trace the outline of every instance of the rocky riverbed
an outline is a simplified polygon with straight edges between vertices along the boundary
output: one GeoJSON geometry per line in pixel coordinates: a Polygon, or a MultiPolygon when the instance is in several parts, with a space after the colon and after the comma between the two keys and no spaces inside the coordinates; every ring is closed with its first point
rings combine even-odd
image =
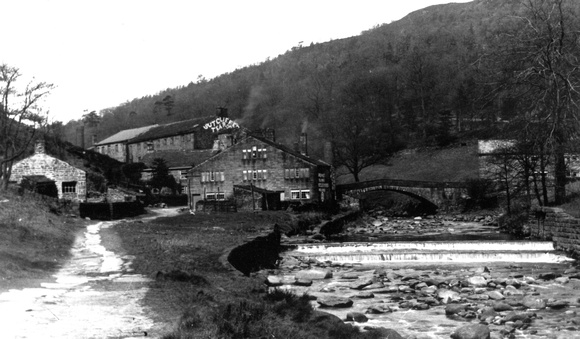
{"type": "MultiPolygon", "coordinates": [[[[574,262],[554,263],[481,262],[475,263],[405,263],[390,262],[382,264],[351,263],[323,261],[293,254],[291,251],[284,253],[279,269],[261,272],[269,288],[289,289],[300,295],[304,293],[309,295],[315,308],[335,315],[341,319],[361,328],[381,328],[389,330],[390,338],[457,338],[580,338],[580,273],[574,262]]],[[[485,216],[482,222],[460,222],[443,219],[383,219],[378,222],[365,222],[358,226],[350,225],[345,231],[346,235],[360,240],[360,235],[385,234],[385,230],[395,231],[408,240],[413,236],[449,234],[478,234],[482,236],[499,233],[492,220],[485,222],[485,216]]],[[[300,239],[305,242],[317,242],[322,240],[315,234],[300,239]]],[[[299,238],[284,240],[288,243],[300,242],[299,238]]]]}

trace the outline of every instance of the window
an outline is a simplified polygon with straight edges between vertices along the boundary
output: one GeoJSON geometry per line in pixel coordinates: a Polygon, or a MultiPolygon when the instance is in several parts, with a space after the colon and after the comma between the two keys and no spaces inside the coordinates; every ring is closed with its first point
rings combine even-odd
{"type": "Polygon", "coordinates": [[[210,193],[206,193],[206,200],[225,200],[225,193],[223,192],[208,192],[210,193]]]}
{"type": "Polygon", "coordinates": [[[76,182],[72,181],[74,182],[63,182],[62,185],[62,192],[63,194],[70,193],[76,193],[76,182]]]}
{"type": "Polygon", "coordinates": [[[221,181],[221,182],[225,181],[225,175],[223,171],[208,171],[206,172],[202,172],[201,175],[201,181],[204,182],[217,182],[221,181]]]}
{"type": "Polygon", "coordinates": [[[291,190],[291,199],[295,200],[304,199],[310,199],[310,191],[308,190],[291,190]]]}
{"type": "Polygon", "coordinates": [[[250,147],[252,148],[242,150],[243,159],[245,160],[254,159],[266,159],[267,157],[267,149],[265,148],[259,148],[256,146],[250,147]]]}
{"type": "Polygon", "coordinates": [[[187,172],[189,171],[185,170],[181,170],[180,175],[180,179],[183,180],[187,179],[187,172]]]}
{"type": "Polygon", "coordinates": [[[250,180],[251,181],[257,181],[266,180],[267,176],[267,170],[244,170],[243,173],[243,180],[246,181],[250,180]]]}
{"type": "Polygon", "coordinates": [[[284,178],[287,179],[298,179],[309,180],[310,176],[310,169],[308,168],[292,168],[288,169],[284,169],[284,178]]]}

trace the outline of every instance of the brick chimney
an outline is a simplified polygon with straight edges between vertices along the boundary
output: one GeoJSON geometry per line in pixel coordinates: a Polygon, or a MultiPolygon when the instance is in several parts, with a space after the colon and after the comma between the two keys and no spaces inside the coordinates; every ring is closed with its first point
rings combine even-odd
{"type": "Polygon", "coordinates": [[[324,161],[331,165],[333,165],[333,150],[332,143],[328,141],[324,143],[324,161]]]}
{"type": "Polygon", "coordinates": [[[307,134],[305,133],[301,133],[299,140],[299,152],[304,155],[308,155],[308,149],[307,138],[307,134]]]}
{"type": "Polygon", "coordinates": [[[37,139],[35,143],[34,154],[46,154],[45,145],[45,140],[43,139],[37,139]]]}
{"type": "Polygon", "coordinates": [[[217,107],[216,110],[216,117],[227,118],[228,116],[228,109],[224,107],[217,107]]]}

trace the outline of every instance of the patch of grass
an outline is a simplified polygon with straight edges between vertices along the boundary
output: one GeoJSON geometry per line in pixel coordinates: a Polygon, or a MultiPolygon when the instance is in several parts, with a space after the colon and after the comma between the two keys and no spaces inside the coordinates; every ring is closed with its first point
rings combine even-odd
{"type": "MultiPolygon", "coordinates": [[[[377,165],[369,167],[363,170],[360,175],[360,181],[384,179],[419,180],[417,181],[457,182],[464,181],[471,178],[478,178],[479,162],[476,143],[471,145],[440,148],[432,148],[415,150],[409,149],[400,152],[395,155],[389,160],[387,165],[377,165]]],[[[344,184],[354,182],[353,176],[342,168],[337,169],[337,184],[344,184]]]]}
{"type": "Polygon", "coordinates": [[[225,267],[222,262],[229,250],[257,236],[273,230],[273,224],[294,223],[291,216],[283,212],[239,212],[230,214],[198,215],[183,214],[176,217],[158,219],[148,223],[132,222],[118,224],[115,229],[120,236],[125,250],[137,258],[132,263],[136,273],[152,276],[159,271],[167,272],[178,271],[191,276],[203,277],[204,283],[198,284],[170,279],[164,279],[153,282],[143,301],[146,307],[155,312],[154,319],[157,323],[178,324],[166,332],[164,339],[207,338],[342,338],[346,332],[350,338],[366,338],[369,334],[360,332],[349,324],[336,325],[336,319],[328,317],[312,322],[314,311],[307,296],[298,296],[282,291],[266,292],[262,277],[254,276],[246,277],[225,267]]]}
{"type": "Polygon", "coordinates": [[[47,276],[57,269],[63,260],[68,257],[75,235],[78,230],[77,226],[84,224],[81,220],[62,217],[49,211],[56,208],[54,203],[32,194],[19,195],[11,190],[1,190],[0,195],[0,246],[0,289],[9,287],[17,279],[35,279],[47,276]]]}

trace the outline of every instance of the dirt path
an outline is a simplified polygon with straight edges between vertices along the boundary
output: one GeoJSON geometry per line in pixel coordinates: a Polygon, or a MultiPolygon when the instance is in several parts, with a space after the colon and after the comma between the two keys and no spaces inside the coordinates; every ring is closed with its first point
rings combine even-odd
{"type": "MultiPolygon", "coordinates": [[[[54,275],[55,281],[41,283],[41,287],[15,290],[0,294],[0,317],[2,324],[0,331],[0,338],[126,338],[159,337],[167,324],[155,324],[148,315],[149,311],[143,308],[140,303],[148,289],[149,278],[132,273],[131,265],[132,257],[124,254],[113,232],[107,232],[107,242],[112,242],[111,246],[102,243],[101,232],[112,226],[120,221],[94,223],[88,226],[85,231],[79,234],[71,251],[71,259],[54,275]],[[115,254],[106,248],[115,248],[115,254]]],[[[177,213],[176,209],[157,210],[154,216],[143,218],[144,221],[177,213]]]]}

